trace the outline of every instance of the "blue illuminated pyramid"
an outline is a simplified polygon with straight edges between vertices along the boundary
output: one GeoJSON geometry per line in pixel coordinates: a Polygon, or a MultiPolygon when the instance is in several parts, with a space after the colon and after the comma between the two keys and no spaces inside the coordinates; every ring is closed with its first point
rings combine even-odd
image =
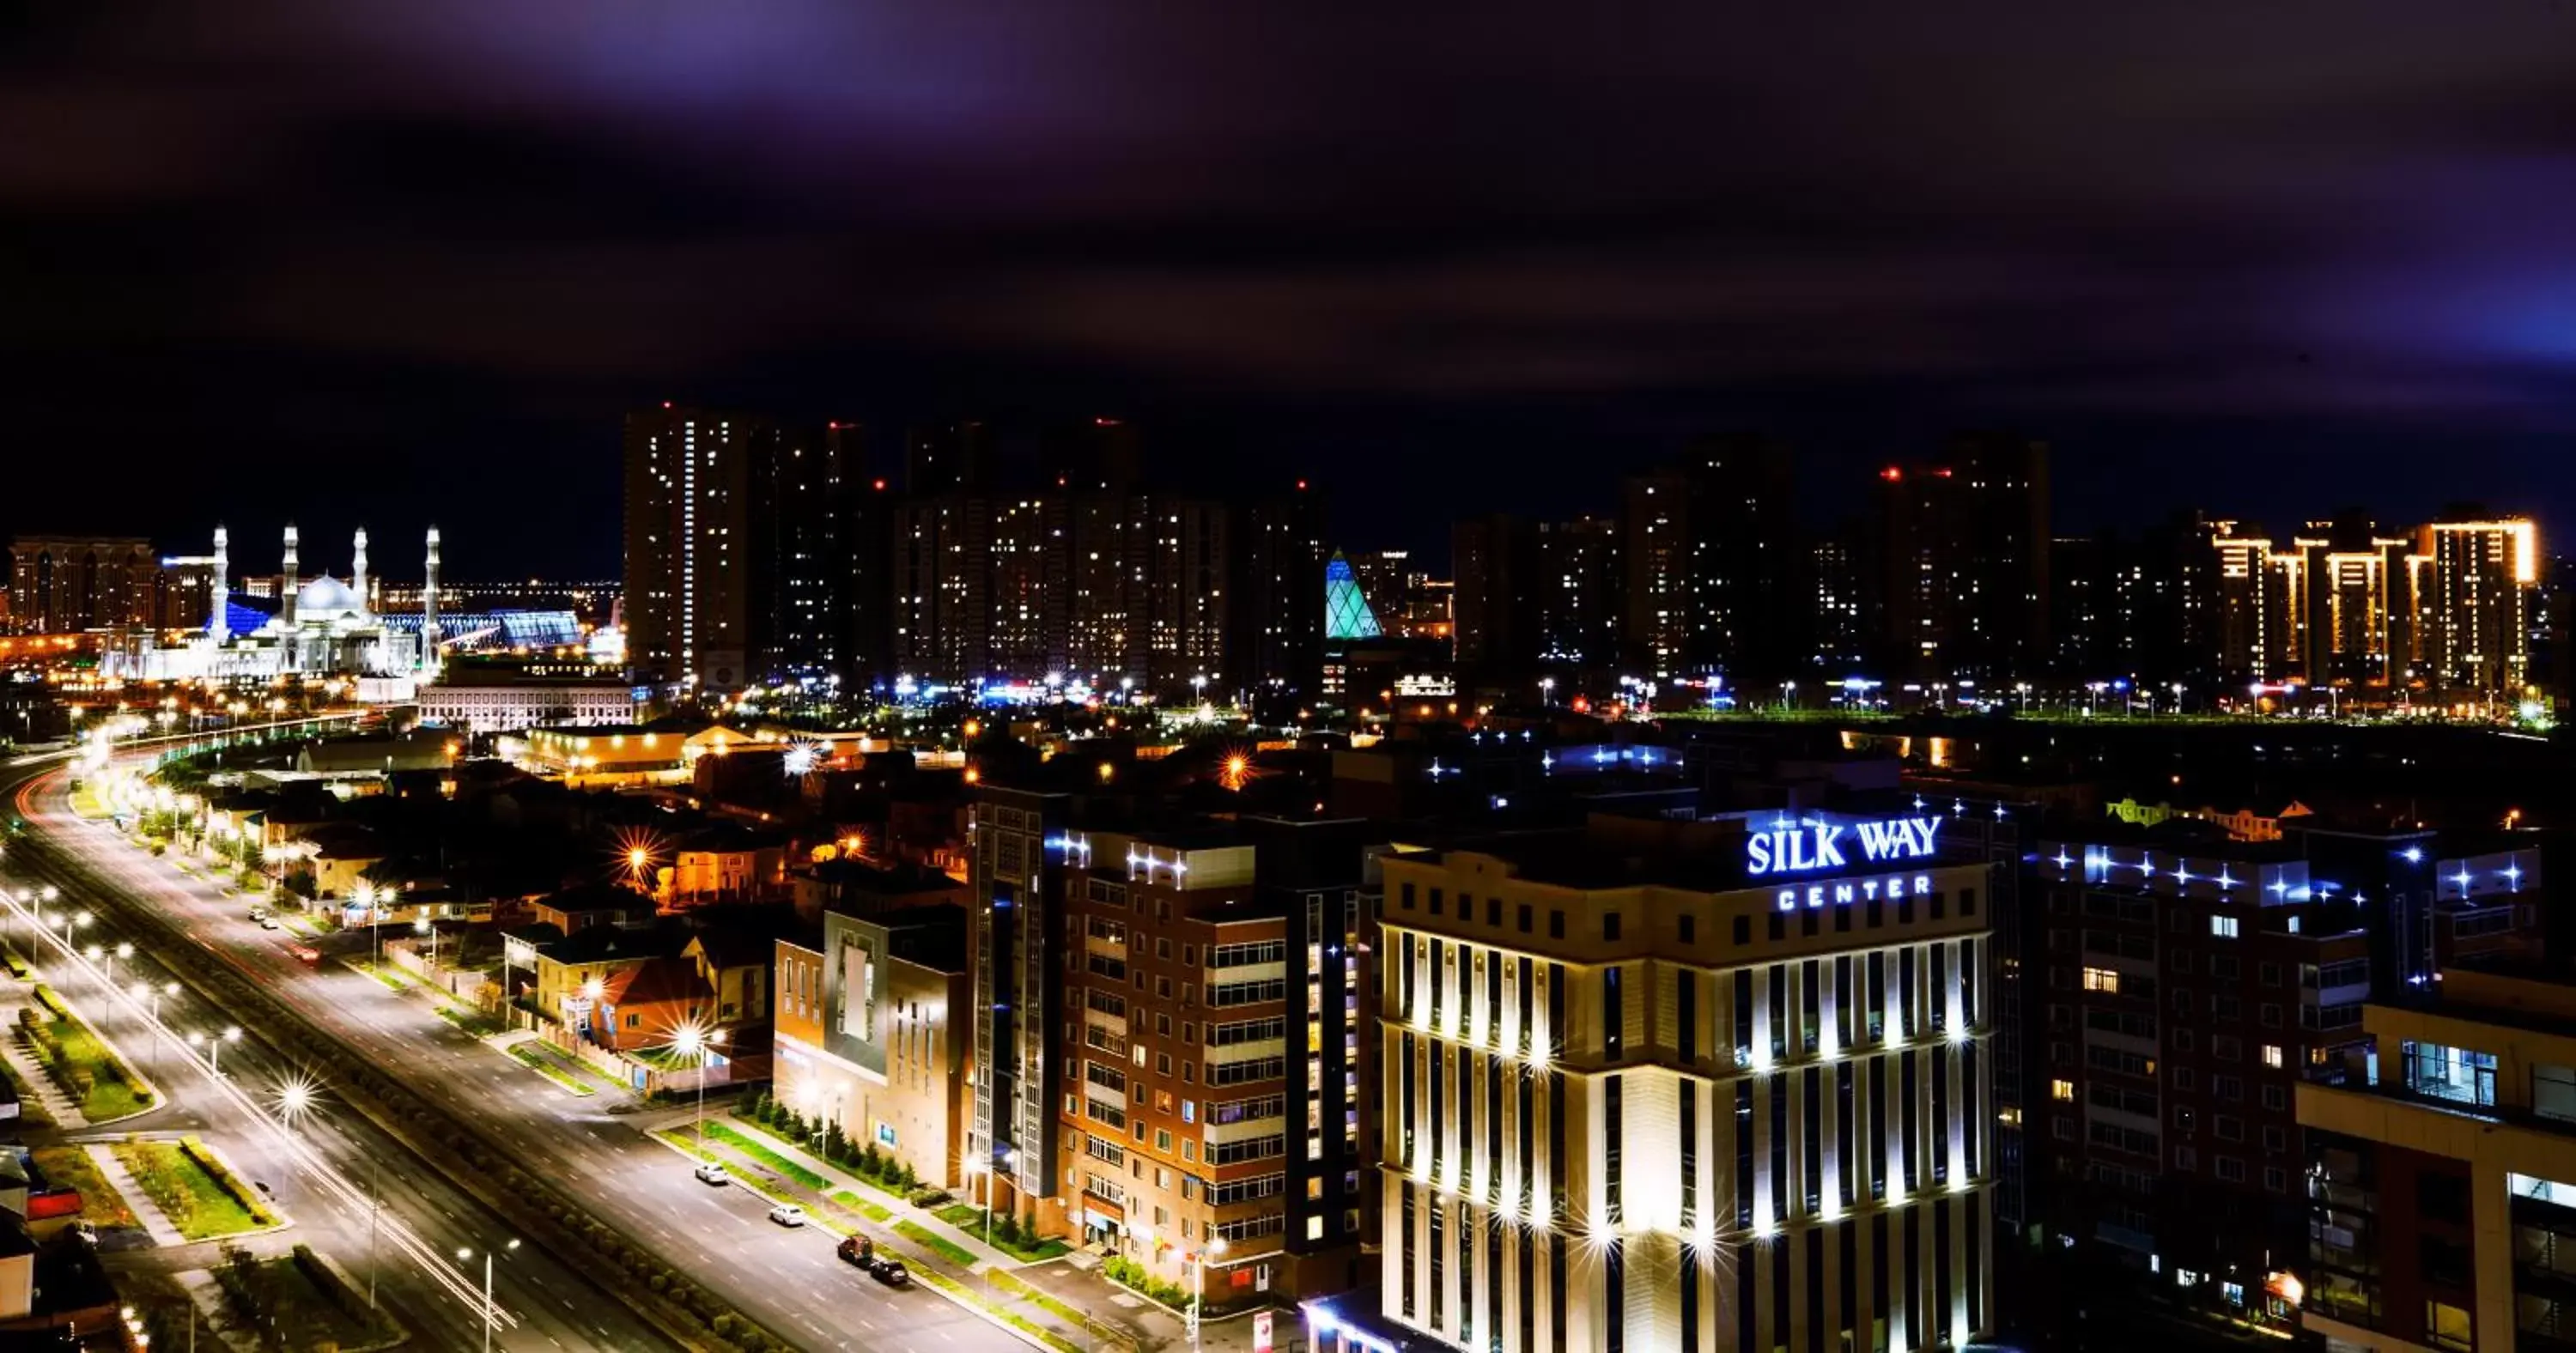
{"type": "Polygon", "coordinates": [[[1328,641],[1342,642],[1380,637],[1384,632],[1361,590],[1346,557],[1337,550],[1328,563],[1325,581],[1326,601],[1326,637],[1328,641]]]}

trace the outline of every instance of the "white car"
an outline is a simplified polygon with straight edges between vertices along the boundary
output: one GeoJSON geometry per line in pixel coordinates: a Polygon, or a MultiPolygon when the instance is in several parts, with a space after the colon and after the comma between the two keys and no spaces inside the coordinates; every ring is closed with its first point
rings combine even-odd
{"type": "Polygon", "coordinates": [[[258,918],[258,923],[263,930],[277,930],[281,928],[281,923],[272,915],[263,915],[258,918]]]}
{"type": "Polygon", "coordinates": [[[790,1203],[776,1205],[767,1212],[769,1220],[782,1226],[794,1228],[806,1225],[807,1217],[805,1210],[799,1205],[790,1203]]]}
{"type": "Polygon", "coordinates": [[[698,1180],[712,1186],[723,1186],[731,1183],[725,1166],[718,1162],[702,1162],[695,1166],[693,1173],[698,1180]]]}

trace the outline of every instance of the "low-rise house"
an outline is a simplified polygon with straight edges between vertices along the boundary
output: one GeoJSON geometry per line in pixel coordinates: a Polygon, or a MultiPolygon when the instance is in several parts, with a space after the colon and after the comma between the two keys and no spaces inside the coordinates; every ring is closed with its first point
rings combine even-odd
{"type": "Polygon", "coordinates": [[[765,938],[720,930],[703,931],[691,939],[681,955],[692,963],[702,987],[711,995],[713,1017],[720,1023],[765,1022],[770,1018],[770,986],[773,971],[772,954],[765,938]]]}
{"type": "Polygon", "coordinates": [[[657,957],[614,969],[600,984],[595,1000],[583,1000],[578,1007],[578,1019],[569,1022],[576,1037],[614,1052],[635,1053],[669,1047],[678,1031],[689,1026],[712,1032],[715,1026],[709,1017],[709,994],[695,967],[685,959],[657,957]]]}
{"type": "Polygon", "coordinates": [[[669,903],[677,908],[715,902],[755,901],[781,896],[786,892],[787,842],[783,836],[754,830],[731,822],[717,822],[695,833],[678,845],[670,874],[669,903]]]}

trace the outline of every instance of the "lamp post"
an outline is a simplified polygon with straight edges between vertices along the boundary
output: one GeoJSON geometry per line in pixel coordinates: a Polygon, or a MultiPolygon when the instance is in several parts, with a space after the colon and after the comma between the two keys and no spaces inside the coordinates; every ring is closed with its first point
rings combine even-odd
{"type": "MultiPolygon", "coordinates": [[[[483,1252],[484,1266],[483,1305],[482,1313],[483,1333],[482,1343],[483,1353],[490,1353],[492,1330],[495,1320],[493,1293],[494,1260],[497,1253],[515,1251],[521,1242],[514,1237],[498,1252],[488,1249],[483,1252]]],[[[475,1252],[470,1248],[461,1247],[455,1252],[460,1262],[470,1261],[475,1252]]]]}
{"type": "Polygon", "coordinates": [[[381,968],[381,940],[376,909],[377,893],[372,883],[362,881],[353,889],[352,898],[363,910],[370,931],[371,943],[371,968],[381,968]]]}
{"type": "Polygon", "coordinates": [[[191,1032],[188,1040],[192,1046],[206,1048],[210,1074],[220,1080],[221,1076],[219,1062],[221,1046],[240,1042],[242,1031],[238,1026],[227,1026],[219,1036],[210,1036],[201,1031],[191,1032]]]}
{"type": "Polygon", "coordinates": [[[176,995],[179,983],[170,980],[157,989],[145,982],[138,982],[131,989],[130,994],[138,1010],[145,1013],[152,1041],[151,1067],[157,1073],[161,1068],[159,1049],[165,1032],[159,1017],[159,1004],[164,995],[176,995]]]}
{"type": "Polygon", "coordinates": [[[1193,1258],[1196,1276],[1192,1286],[1190,1311],[1187,1323],[1191,1349],[1199,1349],[1200,1327],[1206,1261],[1211,1257],[1223,1255],[1226,1241],[1220,1236],[1211,1236],[1193,1258]]]}
{"type": "Polygon", "coordinates": [[[708,1031],[694,1022],[681,1025],[674,1033],[671,1046],[675,1052],[694,1061],[698,1072],[696,1089],[695,1132],[699,1158],[705,1157],[703,1116],[706,1066],[714,1054],[714,1049],[725,1042],[725,1030],[708,1031]]]}
{"type": "Polygon", "coordinates": [[[432,939],[431,969],[434,977],[438,964],[438,949],[439,933],[429,917],[423,916],[416,919],[414,925],[415,933],[426,934],[432,939]]]}

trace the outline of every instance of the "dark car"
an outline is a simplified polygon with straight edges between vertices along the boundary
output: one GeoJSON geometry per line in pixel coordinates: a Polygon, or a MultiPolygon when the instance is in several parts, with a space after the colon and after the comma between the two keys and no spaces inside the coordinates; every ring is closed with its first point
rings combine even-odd
{"type": "Polygon", "coordinates": [[[893,1287],[907,1287],[911,1285],[910,1272],[899,1259],[878,1253],[872,1239],[854,1235],[842,1240],[836,1250],[840,1258],[864,1270],[881,1282],[893,1287]]]}

